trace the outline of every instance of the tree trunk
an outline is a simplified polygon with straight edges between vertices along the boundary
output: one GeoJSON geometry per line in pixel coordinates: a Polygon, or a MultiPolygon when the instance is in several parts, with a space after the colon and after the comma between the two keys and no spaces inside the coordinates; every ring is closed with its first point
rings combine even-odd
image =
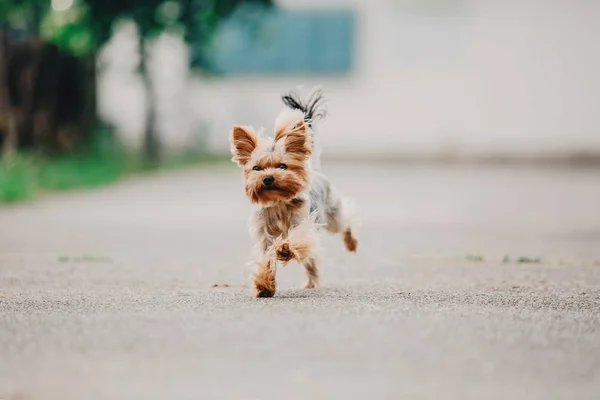
{"type": "Polygon", "coordinates": [[[8,99],[5,103],[8,107],[9,122],[4,147],[7,152],[16,148],[33,150],[49,155],[71,151],[85,144],[94,126],[95,116],[95,67],[93,57],[75,57],[61,52],[57,47],[38,40],[11,45],[8,69],[8,99]]]}
{"type": "Polygon", "coordinates": [[[43,12],[40,2],[35,1],[31,3],[31,14],[29,24],[29,32],[32,37],[36,39],[40,37],[40,31],[41,23],[43,12]]]}
{"type": "Polygon", "coordinates": [[[97,68],[96,64],[97,60],[97,56],[95,52],[90,55],[83,58],[83,64],[85,69],[83,86],[84,84],[84,109],[82,115],[81,131],[85,134],[84,140],[91,138],[93,132],[97,125],[97,68]]]}
{"type": "Polygon", "coordinates": [[[160,144],[156,129],[156,100],[152,81],[147,68],[147,44],[142,35],[140,33],[139,38],[140,64],[139,71],[145,91],[146,101],[146,116],[143,149],[143,154],[144,162],[147,167],[156,167],[160,160],[160,144]]]}
{"type": "Polygon", "coordinates": [[[17,142],[17,133],[11,108],[9,94],[8,76],[9,60],[9,54],[8,33],[6,27],[0,25],[0,130],[3,134],[2,147],[1,151],[2,155],[7,155],[15,150],[17,142]]]}

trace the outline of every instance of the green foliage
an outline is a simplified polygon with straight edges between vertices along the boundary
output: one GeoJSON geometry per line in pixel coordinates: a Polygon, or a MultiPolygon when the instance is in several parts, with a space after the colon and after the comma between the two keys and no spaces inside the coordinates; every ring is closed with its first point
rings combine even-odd
{"type": "MultiPolygon", "coordinates": [[[[40,33],[41,37],[76,55],[88,54],[97,50],[110,38],[114,24],[123,19],[132,19],[144,39],[152,37],[166,31],[173,31],[181,33],[187,43],[195,45],[195,52],[210,40],[217,28],[220,21],[232,14],[241,3],[251,3],[267,6],[273,6],[272,0],[95,0],[73,0],[72,5],[66,0],[67,8],[57,10],[52,8],[52,0],[0,0],[0,25],[6,25],[10,28],[29,31],[33,34],[40,33]]],[[[195,65],[203,65],[196,62],[195,65]]]]}
{"type": "Polygon", "coordinates": [[[85,6],[79,4],[71,7],[67,10],[59,12],[50,12],[46,14],[41,23],[40,33],[42,37],[74,55],[83,55],[92,53],[97,45],[94,35],[89,23],[89,14],[85,6]]]}
{"type": "Polygon", "coordinates": [[[60,191],[101,186],[115,182],[127,175],[145,173],[151,173],[162,170],[171,170],[194,165],[201,165],[228,162],[229,157],[219,155],[199,154],[179,154],[168,157],[162,162],[159,169],[146,169],[138,154],[122,153],[110,155],[72,155],[54,158],[42,158],[29,155],[22,155],[14,156],[12,160],[4,159],[0,160],[0,203],[10,203],[28,200],[43,192],[52,191],[60,191]]]}
{"type": "MultiPolygon", "coordinates": [[[[207,68],[207,64],[202,62],[202,50],[214,34],[220,21],[229,16],[240,4],[249,2],[266,6],[272,6],[272,0],[72,0],[0,0],[0,28],[7,27],[31,37],[39,36],[76,55],[95,53],[110,38],[114,24],[123,19],[134,20],[143,41],[165,31],[174,31],[180,33],[187,43],[195,45],[192,65],[207,68]]],[[[99,142],[84,152],[51,159],[27,154],[14,155],[0,159],[0,203],[26,200],[45,190],[60,190],[101,185],[117,180],[125,174],[144,170],[137,155],[128,154],[112,144],[99,142]]],[[[214,162],[224,160],[219,156],[211,156],[195,153],[163,158],[161,167],[177,167],[199,162],[214,162]]]]}
{"type": "Polygon", "coordinates": [[[26,200],[31,198],[41,191],[52,191],[103,185],[119,179],[127,170],[127,155],[115,144],[109,147],[100,147],[100,142],[96,140],[87,150],[72,154],[53,158],[48,158],[32,154],[15,154],[0,159],[0,202],[13,202],[26,200]]]}
{"type": "Polygon", "coordinates": [[[43,167],[38,169],[37,174],[37,183],[41,189],[50,190],[66,190],[75,188],[92,187],[101,185],[115,181],[125,173],[125,163],[123,157],[95,156],[67,156],[65,157],[43,161],[39,164],[43,167]]]}
{"type": "Polygon", "coordinates": [[[39,16],[44,13],[49,9],[50,1],[46,0],[0,0],[0,24],[15,28],[24,28],[29,24],[36,23],[39,16]]]}
{"type": "MultiPolygon", "coordinates": [[[[28,200],[43,192],[50,191],[62,191],[81,188],[97,187],[115,182],[127,175],[145,173],[154,173],[156,169],[147,169],[140,154],[125,151],[114,139],[112,134],[108,129],[97,131],[90,146],[86,149],[77,153],[51,158],[44,157],[32,154],[14,154],[0,158],[0,203],[8,203],[28,200]]],[[[164,157],[157,171],[176,169],[193,165],[203,165],[219,163],[229,163],[229,156],[203,153],[196,151],[184,153],[174,154],[164,157]]]]}
{"type": "MultiPolygon", "coordinates": [[[[152,37],[166,31],[173,31],[180,32],[188,44],[206,44],[214,34],[220,21],[229,16],[242,3],[250,2],[272,7],[272,0],[215,0],[211,1],[203,0],[83,0],[87,4],[89,16],[89,22],[98,46],[104,43],[110,36],[113,24],[120,19],[130,19],[135,22],[142,37],[147,38],[152,37]]],[[[194,64],[203,66],[201,63],[194,64]]]]}
{"type": "Polygon", "coordinates": [[[33,195],[34,187],[33,182],[35,179],[35,167],[30,158],[22,155],[13,154],[5,157],[0,162],[0,202],[11,202],[24,200],[29,198],[33,195]]]}

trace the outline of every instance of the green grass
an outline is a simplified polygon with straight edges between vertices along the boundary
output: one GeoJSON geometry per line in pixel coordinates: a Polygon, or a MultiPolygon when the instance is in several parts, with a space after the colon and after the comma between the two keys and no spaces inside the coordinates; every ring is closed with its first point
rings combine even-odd
{"type": "MultiPolygon", "coordinates": [[[[513,260],[515,263],[526,264],[536,263],[535,264],[541,263],[541,259],[539,258],[534,258],[523,256],[517,258],[513,260]]],[[[502,261],[504,263],[510,263],[511,261],[510,257],[506,254],[502,261]]]]}
{"type": "Polygon", "coordinates": [[[33,194],[35,185],[34,182],[36,178],[36,168],[29,158],[18,155],[11,155],[0,161],[0,201],[7,202],[11,202],[23,200],[30,198],[33,194]]]}
{"type": "Polygon", "coordinates": [[[521,257],[520,257],[516,259],[517,264],[518,263],[539,263],[541,262],[540,258],[521,257]]]}
{"type": "Polygon", "coordinates": [[[150,173],[166,169],[171,170],[199,164],[207,164],[220,163],[230,158],[222,155],[217,155],[190,153],[165,156],[158,167],[154,168],[145,167],[141,157],[137,154],[127,153],[113,146],[103,148],[95,147],[83,153],[52,158],[48,158],[25,154],[14,154],[0,159],[0,203],[11,203],[29,200],[44,192],[55,191],[62,191],[74,189],[95,187],[109,184],[117,181],[123,177],[131,174],[150,173]]]}
{"type": "Polygon", "coordinates": [[[28,200],[45,191],[57,191],[97,186],[116,181],[126,173],[127,169],[125,159],[119,155],[73,155],[56,158],[46,158],[24,154],[13,154],[0,160],[0,202],[15,202],[28,200]]]}

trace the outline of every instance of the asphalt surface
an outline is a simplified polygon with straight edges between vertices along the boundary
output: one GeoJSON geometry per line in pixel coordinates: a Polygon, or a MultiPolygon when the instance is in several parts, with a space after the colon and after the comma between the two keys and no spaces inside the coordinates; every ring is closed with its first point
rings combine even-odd
{"type": "Polygon", "coordinates": [[[48,196],[29,204],[0,208],[0,399],[397,399],[596,399],[600,398],[600,171],[559,169],[342,165],[324,165],[335,185],[358,201],[363,219],[358,255],[345,253],[339,236],[324,240],[321,289],[302,291],[303,271],[295,263],[279,270],[279,291],[273,299],[253,299],[249,279],[251,254],[247,223],[250,207],[243,196],[240,173],[234,168],[204,169],[141,178],[97,190],[48,196]],[[540,262],[516,262],[521,257],[540,262]]]}

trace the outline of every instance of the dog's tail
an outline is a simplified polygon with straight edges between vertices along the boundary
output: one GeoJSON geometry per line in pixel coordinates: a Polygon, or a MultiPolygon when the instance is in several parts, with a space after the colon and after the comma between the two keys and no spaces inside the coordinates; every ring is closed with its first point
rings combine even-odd
{"type": "Polygon", "coordinates": [[[293,110],[300,110],[304,115],[304,120],[311,129],[313,126],[314,122],[325,117],[326,116],[325,99],[320,88],[316,88],[306,98],[302,99],[298,93],[291,91],[287,94],[282,96],[283,103],[289,108],[293,110]]]}
{"type": "Polygon", "coordinates": [[[298,93],[291,91],[287,94],[282,96],[282,100],[285,105],[292,110],[300,110],[304,115],[304,120],[307,124],[313,133],[312,138],[312,143],[313,147],[312,151],[312,155],[310,159],[310,165],[315,169],[320,169],[321,167],[320,159],[322,147],[318,138],[315,138],[314,131],[314,124],[317,120],[322,119],[326,116],[327,112],[325,105],[326,100],[320,88],[315,88],[308,96],[303,99],[298,93]]]}

